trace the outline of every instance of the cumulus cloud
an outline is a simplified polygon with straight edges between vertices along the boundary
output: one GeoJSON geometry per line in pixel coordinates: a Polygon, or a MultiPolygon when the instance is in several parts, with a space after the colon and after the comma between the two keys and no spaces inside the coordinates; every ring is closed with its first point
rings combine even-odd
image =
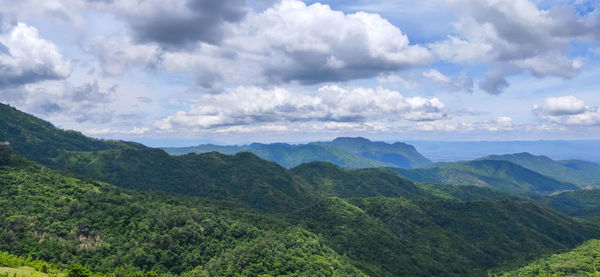
{"type": "MultiPolygon", "coordinates": [[[[583,63],[583,59],[567,57],[566,53],[572,40],[586,36],[591,32],[584,19],[577,16],[575,10],[571,7],[556,7],[549,10],[538,9],[533,3],[527,0],[483,0],[448,0],[461,16],[460,20],[454,24],[455,34],[449,36],[447,40],[428,45],[440,58],[459,63],[477,63],[482,62],[489,63],[493,66],[500,64],[508,64],[518,68],[529,70],[536,77],[554,76],[568,78],[575,76],[579,71],[583,63]]],[[[488,92],[496,94],[500,93],[508,84],[504,77],[508,72],[498,70],[490,76],[479,86],[488,92]]]]}
{"type": "Polygon", "coordinates": [[[109,104],[114,101],[116,94],[114,85],[103,90],[97,82],[84,83],[77,86],[71,86],[62,81],[47,81],[39,83],[27,85],[19,88],[0,90],[0,100],[9,103],[29,112],[39,115],[50,116],[59,115],[66,116],[78,123],[82,123],[86,122],[100,124],[110,123],[114,117],[115,111],[109,107],[109,104]]]}
{"type": "Polygon", "coordinates": [[[533,112],[540,118],[554,124],[569,126],[593,126],[600,125],[600,108],[596,106],[586,106],[584,101],[570,95],[568,96],[552,97],[546,98],[542,105],[534,105],[533,112]]]}
{"type": "MultiPolygon", "coordinates": [[[[367,78],[412,67],[427,65],[434,59],[431,53],[424,47],[412,44],[402,31],[385,19],[376,14],[361,12],[346,14],[319,3],[309,5],[297,0],[284,0],[261,12],[250,12],[238,22],[225,24],[224,36],[218,45],[204,42],[198,43],[193,50],[178,51],[174,49],[161,49],[159,64],[168,72],[187,72],[195,84],[201,87],[215,89],[215,83],[222,82],[256,84],[277,84],[293,82],[311,84],[367,78]]],[[[107,65],[112,64],[113,72],[119,72],[130,65],[130,61],[140,64],[147,64],[151,57],[157,56],[154,49],[137,49],[136,45],[116,41],[105,47],[98,47],[96,55],[101,60],[108,60],[107,65]],[[117,50],[117,55],[110,53],[117,50]]]]}
{"type": "Polygon", "coordinates": [[[120,0],[118,1],[94,1],[97,7],[115,13],[124,19],[128,24],[136,41],[143,43],[154,42],[165,48],[172,48],[176,49],[187,47],[198,42],[205,42],[213,44],[219,43],[224,35],[224,24],[228,22],[238,22],[245,16],[247,9],[244,0],[176,0],[172,1],[152,0],[141,1],[135,0],[120,0]]]}
{"type": "Polygon", "coordinates": [[[292,92],[283,88],[264,89],[257,87],[239,87],[220,94],[204,95],[198,100],[198,104],[192,105],[188,111],[180,111],[159,121],[155,122],[155,127],[161,130],[190,129],[215,129],[236,126],[248,126],[281,123],[312,122],[334,124],[365,124],[377,121],[386,121],[390,122],[403,121],[431,121],[443,119],[448,116],[443,103],[436,98],[428,98],[416,97],[406,98],[396,91],[379,88],[374,89],[357,87],[349,89],[331,85],[322,87],[316,92],[308,93],[292,92]]]}
{"type": "Polygon", "coordinates": [[[134,127],[134,128],[127,130],[116,129],[106,128],[99,129],[97,128],[93,128],[88,130],[82,131],[87,135],[95,136],[108,135],[142,135],[150,131],[150,128],[146,127],[134,127]]]}
{"type": "Polygon", "coordinates": [[[71,63],[63,58],[57,46],[52,42],[42,39],[35,28],[22,23],[18,23],[10,27],[3,27],[4,31],[0,33],[0,89],[14,87],[46,80],[55,80],[67,78],[71,71],[71,63]]]}
{"type": "Polygon", "coordinates": [[[515,129],[516,125],[511,117],[505,116],[500,116],[493,119],[481,122],[477,124],[479,128],[484,130],[491,131],[511,131],[515,129]]]}

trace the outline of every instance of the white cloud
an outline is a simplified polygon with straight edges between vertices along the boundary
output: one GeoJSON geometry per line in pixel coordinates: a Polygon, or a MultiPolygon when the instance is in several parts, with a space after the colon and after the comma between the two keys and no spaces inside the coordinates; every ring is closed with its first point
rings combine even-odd
{"type": "Polygon", "coordinates": [[[593,126],[600,125],[600,108],[596,106],[586,106],[583,101],[573,96],[563,96],[559,97],[554,97],[546,98],[543,105],[534,105],[533,112],[540,118],[554,124],[569,126],[593,126]]]}
{"type": "Polygon", "coordinates": [[[515,129],[516,125],[513,121],[513,119],[507,116],[500,116],[491,120],[480,122],[477,125],[479,129],[480,129],[497,132],[495,131],[511,131],[515,129]]]}
{"type": "MultiPolygon", "coordinates": [[[[462,17],[454,26],[456,34],[449,36],[447,40],[428,45],[440,58],[458,63],[489,63],[493,66],[500,64],[511,65],[515,67],[528,70],[536,77],[554,76],[566,78],[571,78],[578,74],[583,62],[580,58],[570,59],[566,54],[572,40],[583,37],[591,31],[584,23],[583,19],[577,17],[572,7],[556,7],[550,10],[538,9],[535,4],[527,0],[448,0],[462,17]]],[[[512,73],[497,68],[492,76],[495,80],[487,80],[479,86],[488,92],[496,94],[509,84],[502,75],[512,73]],[[503,82],[504,86],[497,86],[503,82]]]]}
{"type": "Polygon", "coordinates": [[[543,105],[541,107],[537,106],[534,109],[539,110],[547,114],[555,116],[558,115],[571,115],[580,114],[585,112],[585,105],[583,101],[571,95],[567,96],[553,97],[546,98],[543,105]]]}
{"type": "Polygon", "coordinates": [[[447,114],[443,103],[436,98],[428,98],[416,97],[406,98],[396,91],[379,88],[373,89],[360,87],[347,89],[333,85],[321,87],[317,92],[308,93],[292,92],[283,88],[264,89],[256,87],[239,87],[220,94],[204,95],[198,100],[198,104],[192,105],[188,111],[180,111],[155,123],[155,127],[161,130],[193,129],[216,129],[234,126],[247,126],[280,123],[314,122],[319,124],[323,123],[334,124],[364,124],[381,121],[386,121],[393,124],[399,121],[432,121],[446,118],[447,114]]]}
{"type": "Polygon", "coordinates": [[[140,64],[144,64],[148,67],[156,67],[160,62],[160,51],[158,47],[153,45],[139,45],[132,43],[129,38],[115,39],[106,38],[101,36],[97,36],[92,39],[89,44],[89,50],[97,59],[104,74],[111,76],[119,75],[124,73],[132,67],[140,64]]]}
{"type": "Polygon", "coordinates": [[[63,79],[68,77],[71,71],[71,65],[69,61],[64,60],[58,48],[55,44],[40,37],[36,28],[27,25],[23,23],[17,23],[7,31],[0,33],[0,88],[14,87],[46,80],[50,80],[63,79]]]}
{"type": "MultiPolygon", "coordinates": [[[[164,49],[160,56],[163,67],[170,72],[187,72],[197,86],[215,89],[215,83],[222,82],[252,84],[276,84],[294,82],[309,84],[374,77],[380,74],[428,64],[433,61],[433,57],[427,49],[421,46],[412,44],[402,31],[385,19],[376,14],[361,12],[346,14],[319,3],[309,5],[297,0],[284,0],[261,12],[250,12],[239,22],[225,24],[222,40],[217,45],[206,43],[198,43],[194,49],[164,49]]],[[[141,53],[134,58],[121,59],[121,56],[130,57],[131,53],[138,53],[138,49],[126,50],[129,46],[114,42],[96,52],[98,58],[117,62],[112,71],[117,72],[128,67],[131,60],[145,65],[152,55],[142,53],[152,52],[152,49],[141,49],[141,53]],[[119,60],[126,65],[118,66],[119,60]],[[110,54],[117,51],[119,55],[110,54]]]]}
{"type": "Polygon", "coordinates": [[[122,130],[106,128],[99,129],[97,128],[93,128],[88,130],[82,131],[87,135],[95,136],[108,135],[142,135],[150,131],[150,128],[144,127],[134,127],[133,129],[127,130],[122,130]]]}
{"type": "Polygon", "coordinates": [[[376,78],[379,83],[398,84],[402,85],[405,89],[409,89],[411,90],[419,88],[419,84],[414,80],[413,81],[414,77],[411,76],[405,77],[398,74],[384,74],[386,75],[381,75],[376,78]]]}
{"type": "Polygon", "coordinates": [[[430,69],[429,71],[422,73],[423,77],[432,82],[436,84],[442,88],[446,90],[453,91],[463,91],[472,92],[473,84],[473,80],[464,74],[459,75],[457,79],[453,79],[434,69],[430,69]]]}

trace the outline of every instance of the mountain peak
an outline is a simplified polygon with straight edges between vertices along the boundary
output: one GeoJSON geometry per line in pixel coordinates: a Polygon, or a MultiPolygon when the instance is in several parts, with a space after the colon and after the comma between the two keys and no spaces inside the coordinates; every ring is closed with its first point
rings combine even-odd
{"type": "Polygon", "coordinates": [[[334,138],[333,142],[345,142],[362,143],[368,143],[372,142],[368,139],[361,137],[339,137],[335,139],[334,138]]]}

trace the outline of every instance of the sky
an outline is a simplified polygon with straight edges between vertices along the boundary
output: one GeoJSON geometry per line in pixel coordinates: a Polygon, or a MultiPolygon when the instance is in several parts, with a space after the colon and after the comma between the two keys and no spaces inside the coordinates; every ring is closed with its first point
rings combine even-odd
{"type": "Polygon", "coordinates": [[[311,1],[289,0],[26,0],[20,1],[0,0],[0,101],[49,121],[61,128],[76,130],[93,137],[132,140],[156,146],[173,146],[203,143],[300,142],[329,139],[341,136],[360,136],[382,140],[549,140],[600,139],[600,0],[437,0],[419,1],[355,0],[311,1]]]}

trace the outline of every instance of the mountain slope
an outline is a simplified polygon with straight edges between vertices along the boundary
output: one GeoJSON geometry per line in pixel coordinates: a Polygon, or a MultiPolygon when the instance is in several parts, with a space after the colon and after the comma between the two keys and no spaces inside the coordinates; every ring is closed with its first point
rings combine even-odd
{"type": "Polygon", "coordinates": [[[572,216],[588,218],[593,218],[599,222],[600,222],[600,189],[594,189],[592,190],[581,190],[561,193],[540,199],[539,201],[552,208],[565,214],[572,216]]]}
{"type": "Polygon", "coordinates": [[[256,276],[262,274],[277,276],[284,274],[307,276],[363,276],[361,272],[325,244],[315,235],[289,224],[275,216],[265,216],[248,211],[243,205],[200,198],[180,196],[171,196],[154,192],[139,192],[122,189],[104,183],[84,181],[63,175],[32,163],[24,166],[5,163],[0,166],[0,250],[20,255],[30,256],[60,265],[81,263],[97,272],[109,273],[121,270],[117,276],[144,276],[134,272],[138,271],[177,274],[187,273],[196,276],[256,276]]]}
{"type": "Polygon", "coordinates": [[[350,137],[339,137],[330,142],[317,142],[313,144],[330,146],[355,155],[391,164],[401,168],[412,168],[425,166],[432,163],[431,161],[424,157],[411,145],[399,142],[391,144],[383,142],[373,142],[367,139],[359,137],[352,138],[350,137]]]}
{"type": "Polygon", "coordinates": [[[575,160],[555,161],[545,156],[535,156],[528,153],[515,153],[517,154],[499,155],[491,155],[480,159],[491,160],[502,160],[511,162],[539,173],[559,180],[576,184],[581,187],[590,186],[600,186],[600,164],[590,162],[575,160]]]}
{"type": "Polygon", "coordinates": [[[453,185],[471,185],[487,187],[492,187],[504,192],[516,194],[539,194],[544,195],[559,191],[578,189],[574,184],[559,181],[507,161],[493,160],[476,160],[468,162],[440,163],[426,168],[405,170],[404,169],[390,168],[402,176],[416,182],[426,182],[453,185]]]}
{"type": "Polygon", "coordinates": [[[485,201],[465,202],[449,200],[437,200],[413,201],[401,198],[374,197],[345,200],[333,197],[305,209],[293,213],[291,217],[305,228],[320,235],[336,252],[347,257],[367,274],[374,276],[483,276],[488,269],[500,266],[507,267],[530,260],[540,255],[570,248],[589,238],[599,236],[595,225],[586,225],[534,204],[507,200],[495,202],[485,201]]]}
{"type": "Polygon", "coordinates": [[[57,156],[61,150],[80,151],[93,151],[132,147],[133,148],[141,146],[134,143],[128,143],[117,141],[110,141],[94,139],[87,137],[80,133],[75,131],[66,131],[57,128],[50,123],[28,114],[20,111],[7,105],[0,103],[0,141],[5,141],[9,142],[14,150],[25,155],[28,158],[35,161],[48,162],[50,158],[57,156]]]}
{"type": "Polygon", "coordinates": [[[526,266],[519,269],[502,274],[500,276],[510,277],[511,276],[576,276],[600,276],[600,240],[590,240],[579,246],[571,251],[553,255],[551,257],[540,259],[526,266]]]}
{"type": "Polygon", "coordinates": [[[290,170],[291,173],[297,176],[306,183],[311,185],[311,191],[315,192],[322,197],[326,197],[337,196],[343,198],[382,196],[396,197],[400,196],[412,199],[428,199],[435,198],[431,193],[416,185],[412,182],[402,178],[393,172],[388,170],[376,169],[366,169],[346,170],[332,164],[323,162],[315,162],[303,164],[290,170]]]}
{"type": "Polygon", "coordinates": [[[49,123],[5,105],[0,105],[0,141],[7,141],[14,150],[28,158],[41,163],[52,168],[103,181],[125,188],[161,191],[239,201],[259,210],[268,211],[287,211],[300,207],[301,203],[314,201],[314,196],[290,175],[285,168],[247,153],[230,156],[214,153],[199,155],[171,156],[162,150],[150,148],[134,143],[93,139],[76,132],[58,129],[49,123]]]}

